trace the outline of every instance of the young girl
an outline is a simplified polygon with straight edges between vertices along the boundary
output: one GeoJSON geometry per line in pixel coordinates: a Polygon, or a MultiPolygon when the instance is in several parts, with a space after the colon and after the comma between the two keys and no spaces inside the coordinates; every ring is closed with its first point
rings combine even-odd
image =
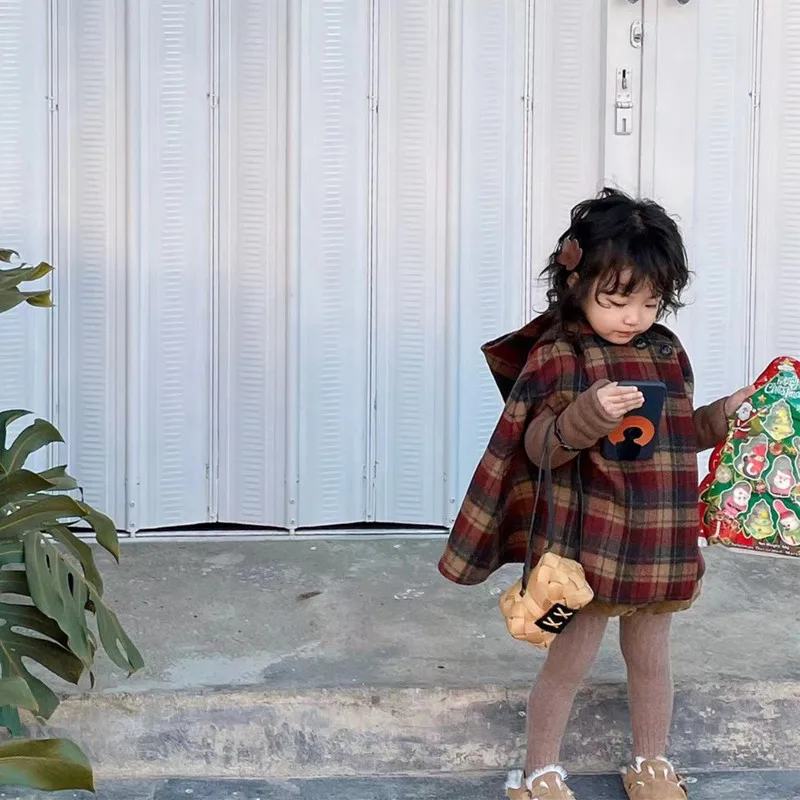
{"type": "Polygon", "coordinates": [[[520,330],[483,347],[506,406],[473,479],[439,565],[442,575],[459,584],[479,584],[504,563],[523,561],[531,535],[537,560],[547,546],[545,532],[548,513],[554,513],[557,533],[554,552],[581,562],[595,597],[555,639],[530,696],[527,719],[527,756],[525,770],[509,774],[508,797],[516,800],[573,799],[558,757],[576,692],[597,653],[610,617],[621,617],[620,640],[627,669],[634,758],[622,771],[625,789],[632,800],[686,800],[686,791],[665,755],[674,702],[669,650],[671,614],[689,608],[698,597],[705,566],[698,545],[698,478],[696,454],[725,439],[729,418],[754,390],[750,386],[699,410],[692,407],[693,377],[689,361],[677,337],[656,321],[678,307],[689,277],[685,249],[677,226],[659,205],[606,189],[595,199],[579,203],[547,266],[549,311],[520,330]],[[607,460],[601,453],[600,440],[616,428],[625,414],[643,405],[643,394],[635,387],[618,385],[622,382],[659,381],[668,387],[655,453],[649,460],[607,460]],[[554,491],[533,507],[538,468],[551,467],[554,491]]]}

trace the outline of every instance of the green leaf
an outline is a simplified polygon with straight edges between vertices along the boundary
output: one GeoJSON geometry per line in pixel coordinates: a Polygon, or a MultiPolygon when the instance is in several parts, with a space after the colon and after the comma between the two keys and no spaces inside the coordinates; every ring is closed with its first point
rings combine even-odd
{"type": "Polygon", "coordinates": [[[53,485],[55,489],[62,491],[71,491],[78,490],[80,486],[77,480],[68,474],[66,465],[52,468],[38,474],[53,485]]]}
{"type": "Polygon", "coordinates": [[[114,613],[105,603],[97,587],[89,583],[77,566],[70,563],[59,549],[38,532],[27,534],[24,541],[25,561],[31,596],[39,609],[56,621],[61,630],[67,634],[71,648],[89,667],[94,655],[94,642],[86,620],[87,607],[95,613],[101,643],[107,654],[116,665],[131,673],[145,665],[140,654],[123,629],[114,613]]]}
{"type": "Polygon", "coordinates": [[[23,506],[7,516],[0,516],[0,539],[8,539],[18,537],[30,531],[51,527],[61,523],[66,519],[78,519],[84,517],[84,507],[68,496],[45,496],[39,500],[28,505],[23,506]]]}
{"type": "Polygon", "coordinates": [[[26,682],[22,677],[15,676],[13,677],[0,679],[0,705],[0,726],[8,729],[11,735],[16,738],[24,737],[25,732],[19,714],[19,709],[24,708],[38,713],[38,705],[26,682]]]}
{"type": "Polygon", "coordinates": [[[93,610],[97,620],[99,636],[104,649],[111,660],[130,675],[142,669],[144,665],[143,657],[126,633],[115,614],[99,595],[92,593],[93,610]]]}
{"type": "Polygon", "coordinates": [[[66,739],[31,740],[0,742],[0,783],[46,791],[82,790],[95,792],[93,776],[90,764],[86,756],[77,745],[66,739]]]}
{"type": "MultiPolygon", "coordinates": [[[[0,566],[23,564],[24,558],[24,553],[21,541],[0,541],[0,566]]],[[[5,576],[10,573],[6,571],[0,571],[0,576],[5,576]]]]}
{"type": "Polygon", "coordinates": [[[4,678],[20,677],[25,680],[38,705],[37,717],[44,720],[50,717],[59,704],[59,698],[44,682],[29,671],[23,659],[30,659],[70,683],[77,685],[84,671],[84,665],[68,648],[68,638],[55,622],[46,616],[35,606],[0,602],[0,622],[4,623],[0,629],[0,673],[4,678]]]}
{"type": "Polygon", "coordinates": [[[0,289],[15,288],[21,283],[26,282],[31,282],[43,279],[53,271],[53,267],[46,262],[42,262],[35,267],[28,264],[13,268],[0,270],[0,289]]]}
{"type": "Polygon", "coordinates": [[[9,249],[0,249],[0,262],[11,263],[13,258],[20,258],[19,254],[17,251],[9,249]]]}
{"type": "Polygon", "coordinates": [[[8,474],[0,476],[0,507],[16,502],[38,492],[54,488],[51,482],[36,473],[25,470],[18,470],[8,474]]]}
{"type": "Polygon", "coordinates": [[[38,710],[38,705],[25,680],[19,676],[0,679],[0,703],[37,712],[38,710]]]}
{"type": "Polygon", "coordinates": [[[89,598],[89,585],[71,563],[64,558],[60,551],[38,533],[31,533],[24,538],[25,563],[31,597],[40,611],[57,622],[62,631],[68,636],[69,647],[88,669],[93,662],[96,646],[86,619],[85,609],[89,598]]]}
{"type": "Polygon", "coordinates": [[[63,438],[57,429],[50,423],[42,419],[36,419],[33,423],[22,431],[15,440],[2,455],[0,461],[7,474],[23,468],[28,457],[42,448],[51,444],[63,442],[63,438]]]}
{"type": "Polygon", "coordinates": [[[4,313],[11,310],[21,304],[25,301],[25,296],[18,289],[14,288],[15,289],[4,290],[0,290],[0,313],[4,313]]]}
{"type": "Polygon", "coordinates": [[[8,426],[22,417],[30,415],[31,412],[23,410],[9,410],[0,413],[0,457],[5,453],[6,449],[8,426]]]}
{"type": "Polygon", "coordinates": [[[91,526],[95,534],[98,544],[101,546],[119,563],[119,542],[116,527],[112,520],[108,517],[87,504],[78,503],[82,510],[83,519],[91,526]]]}
{"type": "Polygon", "coordinates": [[[22,292],[15,288],[0,288],[0,313],[6,312],[14,308],[24,302],[36,307],[53,307],[52,297],[50,291],[46,290],[27,292],[22,292]]]}
{"type": "Polygon", "coordinates": [[[29,597],[29,591],[27,577],[26,573],[24,569],[14,568],[16,569],[6,569],[0,570],[0,594],[14,594],[26,597],[29,597]]]}
{"type": "Polygon", "coordinates": [[[47,533],[66,547],[69,552],[78,560],[82,567],[87,580],[95,586],[99,593],[103,592],[103,581],[95,562],[91,547],[73,534],[66,526],[58,525],[46,529],[47,533]]]}
{"type": "Polygon", "coordinates": [[[15,706],[10,705],[6,706],[0,706],[0,727],[7,729],[12,738],[23,738],[26,732],[23,726],[20,716],[19,709],[15,706]]]}
{"type": "Polygon", "coordinates": [[[39,308],[51,308],[55,307],[50,290],[46,290],[44,291],[30,292],[24,293],[26,301],[29,305],[39,308]]]}

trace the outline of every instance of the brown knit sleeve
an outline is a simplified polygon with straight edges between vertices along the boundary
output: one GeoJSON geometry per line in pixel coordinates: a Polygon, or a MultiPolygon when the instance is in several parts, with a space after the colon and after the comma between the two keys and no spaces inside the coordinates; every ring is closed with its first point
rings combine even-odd
{"type": "Polygon", "coordinates": [[[724,409],[727,398],[723,398],[709,405],[698,408],[694,412],[694,422],[697,440],[697,446],[698,452],[713,448],[725,439],[728,433],[728,421],[724,409]]]}
{"type": "MultiPolygon", "coordinates": [[[[577,396],[558,417],[556,424],[561,440],[571,449],[565,449],[552,431],[550,435],[550,444],[556,447],[552,457],[552,468],[563,465],[575,457],[578,451],[592,447],[599,439],[613,431],[619,423],[620,419],[613,419],[605,413],[597,396],[597,391],[611,381],[605,380],[597,382],[588,390],[577,396]]],[[[544,466],[547,462],[545,450],[545,440],[556,415],[548,406],[529,423],[525,436],[525,449],[529,459],[538,467],[544,466]]]]}
{"type": "MultiPolygon", "coordinates": [[[[709,405],[700,407],[694,410],[693,416],[697,445],[697,451],[701,452],[714,447],[726,438],[728,431],[728,420],[725,414],[725,404],[728,398],[723,398],[709,405]]],[[[677,348],[677,354],[684,376],[687,396],[691,403],[694,397],[694,374],[687,354],[673,333],[673,341],[677,348]]]]}

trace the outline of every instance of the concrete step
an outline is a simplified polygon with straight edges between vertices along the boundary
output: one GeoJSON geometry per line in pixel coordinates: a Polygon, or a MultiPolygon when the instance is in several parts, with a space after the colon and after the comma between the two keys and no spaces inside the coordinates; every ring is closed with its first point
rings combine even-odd
{"type": "MultiPolygon", "coordinates": [[[[465,800],[499,800],[504,797],[504,775],[500,773],[489,774],[394,777],[340,778],[276,781],[210,780],[203,781],[178,779],[147,782],[120,782],[100,786],[96,800],[465,800]]],[[[723,773],[697,773],[688,777],[690,800],[742,800],[746,798],[759,798],[763,800],[797,800],[800,796],[800,771],[740,771],[723,773]]],[[[618,775],[576,776],[570,779],[570,785],[579,800],[626,800],[618,775]]],[[[89,800],[94,796],[85,793],[16,793],[7,791],[2,795],[5,800],[89,800]]]]}
{"type": "MultiPolygon", "coordinates": [[[[388,688],[275,691],[259,690],[102,695],[67,704],[59,719],[59,731],[85,745],[100,775],[118,778],[165,777],[179,775],[198,777],[309,777],[508,768],[523,758],[526,689],[519,687],[484,686],[473,688],[388,688]]],[[[778,768],[800,766],[800,683],[682,684],[678,690],[671,755],[688,769],[778,768]]],[[[588,686],[577,699],[575,719],[565,741],[564,760],[569,769],[584,772],[608,771],[629,757],[625,693],[622,685],[588,686]]]]}
{"type": "MultiPolygon", "coordinates": [[[[106,569],[109,595],[149,666],[129,680],[100,664],[97,690],[82,696],[70,692],[53,720],[53,729],[85,745],[101,779],[216,778],[317,778],[367,775],[499,770],[520,764],[524,750],[525,698],[544,655],[507,637],[496,599],[519,571],[509,567],[478,587],[455,587],[435,571],[442,541],[386,540],[137,544],[124,546],[121,570],[106,569]]],[[[800,769],[800,614],[796,590],[800,561],[748,557],[715,548],[710,555],[705,595],[692,611],[676,616],[673,651],[678,690],[672,754],[685,769],[800,769]]],[[[577,705],[565,746],[566,765],[576,772],[612,772],[628,755],[624,668],[612,630],[577,705]]]]}

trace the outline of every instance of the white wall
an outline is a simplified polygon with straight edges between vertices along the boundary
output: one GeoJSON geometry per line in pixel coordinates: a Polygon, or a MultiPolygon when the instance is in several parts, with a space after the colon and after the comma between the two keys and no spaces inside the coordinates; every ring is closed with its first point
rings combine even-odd
{"type": "Polygon", "coordinates": [[[678,324],[696,362],[700,400],[737,388],[769,355],[800,350],[790,288],[767,290],[779,261],[791,273],[791,183],[792,50],[800,41],[775,4],[764,19],[764,86],[759,109],[751,97],[759,77],[762,2],[645,0],[451,0],[1,0],[0,22],[0,244],[20,248],[28,259],[53,258],[57,311],[19,310],[0,321],[1,406],[23,405],[54,419],[67,437],[70,468],[87,484],[88,496],[130,531],[216,522],[283,528],[378,522],[445,526],[452,518],[500,408],[479,345],[522,322],[542,296],[533,281],[573,205],[608,179],[633,180],[680,215],[698,277],[694,303],[678,324]],[[609,71],[622,62],[636,65],[637,134],[625,142],[610,135],[609,71]],[[629,50],[627,27],[638,14],[645,26],[645,47],[629,50]]]}
{"type": "MultiPolygon", "coordinates": [[[[0,163],[0,246],[30,252],[30,259],[46,260],[52,252],[51,202],[52,198],[49,143],[50,134],[49,87],[47,0],[29,0],[0,5],[0,163]]],[[[27,409],[40,415],[52,415],[51,391],[52,383],[47,369],[52,317],[25,307],[13,310],[0,318],[0,407],[27,409]]]]}
{"type": "MultiPolygon", "coordinates": [[[[753,263],[750,250],[753,232],[749,223],[754,147],[753,90],[758,3],[754,0],[707,0],[684,5],[668,0],[645,3],[646,34],[651,36],[645,51],[645,91],[641,190],[656,198],[680,219],[696,279],[687,295],[688,307],[681,313],[675,326],[690,352],[696,374],[698,401],[710,401],[746,383],[752,367],[749,358],[749,293],[753,263]]],[[[758,260],[759,270],[767,266],[758,260]]]]}

